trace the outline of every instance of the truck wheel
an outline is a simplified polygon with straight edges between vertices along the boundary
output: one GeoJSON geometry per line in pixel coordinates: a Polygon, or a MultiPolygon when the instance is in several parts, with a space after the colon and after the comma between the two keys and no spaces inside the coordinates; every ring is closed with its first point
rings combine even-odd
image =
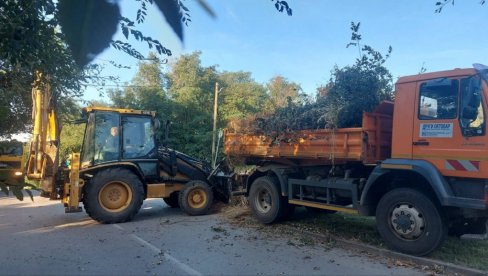
{"type": "Polygon", "coordinates": [[[179,193],[179,205],[182,210],[186,213],[192,216],[195,216],[207,214],[210,208],[213,201],[213,193],[211,188],[206,182],[198,180],[188,181],[179,193]]]}
{"type": "Polygon", "coordinates": [[[279,190],[277,181],[274,178],[267,176],[256,178],[252,184],[249,195],[249,202],[253,215],[261,222],[265,224],[269,224],[280,220],[293,213],[293,206],[290,206],[286,200],[286,198],[281,196],[279,190]]]}
{"type": "Polygon", "coordinates": [[[172,192],[169,197],[163,198],[164,202],[169,206],[172,208],[178,208],[180,206],[179,203],[179,192],[172,192]]]}
{"type": "Polygon", "coordinates": [[[117,223],[129,221],[137,214],[141,207],[144,197],[144,191],[143,186],[139,178],[129,170],[117,168],[103,170],[97,173],[89,183],[87,183],[84,189],[83,202],[87,214],[92,218],[102,223],[117,223]]]}
{"type": "Polygon", "coordinates": [[[447,237],[447,224],[439,207],[429,198],[422,193],[412,189],[406,188],[398,188],[389,192],[382,197],[377,207],[376,214],[377,227],[380,234],[389,248],[405,253],[420,256],[426,255],[438,248],[447,237]]]}

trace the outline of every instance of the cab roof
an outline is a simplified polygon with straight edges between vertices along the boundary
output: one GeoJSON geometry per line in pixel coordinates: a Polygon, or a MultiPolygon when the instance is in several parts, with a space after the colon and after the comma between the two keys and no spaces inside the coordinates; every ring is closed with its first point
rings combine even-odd
{"type": "Polygon", "coordinates": [[[472,68],[468,68],[462,69],[457,68],[452,70],[434,72],[415,75],[400,77],[397,82],[397,84],[405,83],[422,81],[432,79],[448,77],[453,77],[468,76],[476,74],[476,70],[472,68]]]}
{"type": "Polygon", "coordinates": [[[156,113],[155,111],[150,111],[140,110],[130,109],[114,108],[95,106],[89,106],[91,107],[87,107],[83,108],[83,113],[89,113],[97,111],[113,112],[118,113],[124,114],[143,115],[155,117],[156,113]]]}

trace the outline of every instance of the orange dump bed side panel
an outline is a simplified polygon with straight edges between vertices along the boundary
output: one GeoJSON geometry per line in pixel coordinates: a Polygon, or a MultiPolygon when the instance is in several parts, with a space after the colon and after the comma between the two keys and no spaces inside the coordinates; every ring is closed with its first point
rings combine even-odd
{"type": "Polygon", "coordinates": [[[389,102],[384,102],[373,112],[363,114],[363,126],[359,128],[304,130],[282,135],[277,139],[263,135],[245,134],[225,132],[224,145],[224,151],[228,156],[243,157],[250,157],[272,159],[320,159],[320,164],[339,164],[354,161],[359,161],[369,165],[390,157],[391,153],[391,137],[393,104],[389,102]]]}

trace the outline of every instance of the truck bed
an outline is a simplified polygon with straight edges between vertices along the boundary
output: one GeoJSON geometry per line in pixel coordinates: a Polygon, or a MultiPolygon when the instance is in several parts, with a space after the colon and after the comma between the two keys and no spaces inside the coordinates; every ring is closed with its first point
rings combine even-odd
{"type": "Polygon", "coordinates": [[[361,162],[365,164],[374,164],[391,156],[391,137],[392,125],[393,103],[384,101],[372,112],[363,112],[362,127],[352,128],[305,130],[300,130],[274,137],[257,134],[246,134],[226,131],[224,139],[224,151],[228,156],[253,160],[264,159],[268,160],[291,159],[295,162],[302,162],[326,164],[342,164],[350,162],[361,162]]]}

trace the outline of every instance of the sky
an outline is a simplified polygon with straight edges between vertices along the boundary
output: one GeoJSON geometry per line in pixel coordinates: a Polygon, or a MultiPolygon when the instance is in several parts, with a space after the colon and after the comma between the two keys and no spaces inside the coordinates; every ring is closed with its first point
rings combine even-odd
{"type": "MultiPolygon", "coordinates": [[[[218,65],[218,71],[249,71],[258,83],[265,83],[275,76],[280,75],[301,85],[304,92],[313,95],[317,87],[328,82],[331,70],[336,65],[340,67],[353,64],[358,55],[357,48],[345,48],[351,37],[350,22],[361,22],[360,32],[364,43],[383,53],[392,45],[393,51],[385,65],[396,79],[401,76],[417,74],[423,66],[429,72],[470,67],[475,63],[488,64],[488,39],[486,32],[488,25],[488,4],[481,5],[479,0],[455,1],[455,5],[446,5],[441,13],[435,13],[437,0],[286,0],[293,10],[292,16],[277,12],[272,0],[205,0],[218,17],[212,18],[198,5],[196,0],[185,0],[184,4],[190,9],[191,19],[189,26],[184,28],[184,39],[182,43],[166,23],[163,16],[155,7],[151,7],[145,22],[138,27],[143,33],[157,39],[173,53],[170,63],[183,54],[201,51],[202,66],[218,65]]],[[[137,60],[112,48],[108,48],[93,61],[107,66],[101,75],[114,75],[120,78],[120,85],[131,80],[137,70],[137,60]],[[113,60],[132,69],[118,69],[108,64],[106,60],[113,60]]],[[[139,2],[132,0],[120,0],[122,15],[135,20],[139,2]]],[[[103,99],[92,86],[85,91],[84,100],[103,99]]],[[[147,55],[149,49],[131,38],[130,43],[143,54],[147,55]]],[[[112,39],[125,40],[120,31],[112,39]]],[[[103,89],[113,88],[118,84],[110,84],[103,89]]],[[[163,70],[168,70],[168,65],[162,65],[163,70]]]]}

